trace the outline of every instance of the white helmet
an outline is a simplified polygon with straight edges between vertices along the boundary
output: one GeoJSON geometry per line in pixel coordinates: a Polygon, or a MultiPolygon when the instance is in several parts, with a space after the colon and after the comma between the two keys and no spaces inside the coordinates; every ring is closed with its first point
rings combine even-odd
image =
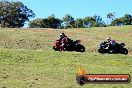
{"type": "Polygon", "coordinates": [[[66,36],[65,33],[61,33],[60,36],[65,37],[66,36]]]}
{"type": "Polygon", "coordinates": [[[110,41],[111,39],[111,37],[108,37],[106,40],[110,41]]]}
{"type": "Polygon", "coordinates": [[[61,36],[63,36],[62,32],[60,35],[61,36]]]}

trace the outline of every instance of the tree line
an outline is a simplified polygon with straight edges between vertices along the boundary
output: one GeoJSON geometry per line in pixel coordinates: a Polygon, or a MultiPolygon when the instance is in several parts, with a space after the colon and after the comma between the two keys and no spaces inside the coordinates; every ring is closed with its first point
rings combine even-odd
{"type": "Polygon", "coordinates": [[[79,19],[74,19],[71,15],[67,14],[63,17],[63,19],[56,18],[54,14],[52,14],[52,15],[46,18],[38,18],[30,22],[29,25],[30,28],[77,28],[92,27],[102,27],[106,26],[105,22],[103,20],[102,22],[102,17],[101,17],[97,15],[96,15],[92,17],[89,16],[84,18],[85,19],[77,18],[79,19]]]}
{"type": "Polygon", "coordinates": [[[34,18],[35,16],[34,12],[26,6],[21,2],[18,1],[16,2],[11,1],[11,2],[3,0],[1,1],[0,2],[0,27],[5,28],[3,27],[14,28],[19,28],[23,27],[26,21],[29,21],[29,26],[29,28],[58,28],[56,29],[65,28],[78,28],[95,27],[100,27],[115,26],[128,25],[132,25],[132,15],[128,14],[126,14],[122,17],[118,18],[115,17],[115,13],[108,13],[106,17],[111,21],[110,24],[108,24],[103,21],[101,16],[97,15],[84,17],[85,18],[80,18],[74,19],[74,17],[69,14],[66,14],[62,19],[56,18],[54,14],[51,14],[49,17],[45,18],[39,18],[35,19],[32,21],[30,21],[29,20],[30,18],[34,18]]]}

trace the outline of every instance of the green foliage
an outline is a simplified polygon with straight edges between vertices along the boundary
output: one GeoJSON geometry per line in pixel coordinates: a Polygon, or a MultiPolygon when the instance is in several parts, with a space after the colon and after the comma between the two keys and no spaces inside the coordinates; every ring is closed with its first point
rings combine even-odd
{"type": "Polygon", "coordinates": [[[79,18],[75,20],[74,19],[71,15],[67,14],[63,17],[63,19],[61,20],[57,18],[56,19],[54,15],[49,16],[48,18],[42,19],[38,18],[30,22],[29,25],[30,28],[65,28],[63,29],[70,28],[77,28],[92,27],[104,27],[107,25],[103,22],[105,21],[102,21],[102,17],[96,15],[92,17],[86,17],[83,19],[79,18]]]}
{"type": "Polygon", "coordinates": [[[113,26],[119,26],[123,25],[123,21],[122,18],[117,18],[113,20],[110,25],[113,26]]]}
{"type": "Polygon", "coordinates": [[[132,25],[132,15],[128,14],[125,14],[123,17],[119,18],[117,18],[111,22],[111,25],[114,26],[129,25],[132,25]]]}
{"type": "Polygon", "coordinates": [[[63,22],[67,22],[68,23],[74,20],[74,19],[71,15],[67,14],[63,17],[63,22]]]}
{"type": "Polygon", "coordinates": [[[88,17],[90,16],[84,18],[84,23],[85,27],[92,27],[93,23],[96,22],[96,21],[97,20],[92,17],[88,17]]]}
{"type": "Polygon", "coordinates": [[[65,27],[63,28],[75,28],[75,23],[74,19],[71,15],[67,14],[63,17],[62,21],[65,22],[65,27]]]}
{"type": "MultiPolygon", "coordinates": [[[[102,19],[102,17],[98,15],[90,16],[88,16],[82,19],[80,18],[74,19],[70,14],[66,14],[63,18],[62,20],[61,20],[57,18],[56,19],[54,15],[52,15],[47,18],[43,19],[43,23],[41,23],[42,18],[41,20],[40,18],[40,22],[38,22],[34,20],[30,22],[29,27],[34,28],[34,27],[45,28],[59,28],[63,29],[70,28],[80,28],[95,27],[106,27],[110,25],[111,26],[115,26],[128,25],[132,25],[132,16],[129,14],[125,14],[124,17],[118,18],[115,19],[115,13],[108,13],[107,16],[107,18],[109,18],[111,22],[111,23],[106,24],[102,19]],[[31,26],[33,25],[39,25],[37,26],[31,26]]],[[[38,20],[37,18],[36,20],[38,20]]]]}
{"type": "Polygon", "coordinates": [[[112,13],[108,13],[107,15],[107,19],[108,18],[112,20],[114,20],[115,16],[115,13],[113,11],[112,13]]]}
{"type": "Polygon", "coordinates": [[[94,15],[93,18],[97,21],[93,23],[93,27],[106,27],[106,25],[104,21],[103,21],[101,16],[97,15],[94,15]]]}
{"type": "Polygon", "coordinates": [[[54,18],[56,17],[52,15],[50,16],[49,17],[44,19],[42,18],[38,18],[30,22],[29,25],[30,28],[59,28],[61,25],[62,21],[60,19],[56,18],[54,18]]]}
{"type": "Polygon", "coordinates": [[[126,15],[122,18],[124,26],[125,25],[132,25],[132,15],[128,14],[124,14],[126,15]]]}
{"type": "Polygon", "coordinates": [[[43,18],[38,18],[30,22],[29,25],[30,28],[42,28],[45,27],[45,25],[47,24],[46,19],[43,19],[43,18]],[[45,24],[46,23],[46,24],[45,24]]]}
{"type": "Polygon", "coordinates": [[[97,15],[92,16],[94,17],[89,17],[89,16],[84,18],[83,21],[84,19],[84,26],[87,27],[105,27],[107,25],[103,22],[105,21],[102,21],[102,17],[101,17],[97,15]]]}
{"type": "Polygon", "coordinates": [[[25,21],[29,21],[30,16],[31,17],[34,17],[35,15],[32,10],[28,9],[27,6],[23,6],[25,5],[21,2],[12,2],[4,1],[0,1],[0,21],[1,27],[12,27],[10,28],[23,27],[25,22],[25,21]]]}
{"type": "Polygon", "coordinates": [[[83,19],[79,18],[75,20],[75,27],[78,28],[83,28],[84,26],[83,25],[83,21],[84,23],[83,19]]]}
{"type": "Polygon", "coordinates": [[[49,28],[59,28],[61,25],[62,21],[60,19],[56,18],[54,18],[56,17],[52,15],[47,18],[49,23],[49,28]]]}

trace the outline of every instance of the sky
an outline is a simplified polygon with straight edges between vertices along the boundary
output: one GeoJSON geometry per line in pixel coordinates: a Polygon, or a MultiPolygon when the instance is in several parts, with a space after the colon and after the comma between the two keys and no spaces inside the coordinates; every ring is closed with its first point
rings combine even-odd
{"type": "Polygon", "coordinates": [[[20,1],[24,3],[24,5],[26,5],[29,9],[33,10],[33,11],[35,14],[36,15],[35,18],[31,19],[32,20],[38,18],[46,18],[52,14],[56,15],[54,16],[61,19],[66,15],[64,14],[69,14],[75,18],[75,19],[78,18],[83,18],[87,16],[91,16],[98,15],[102,17],[105,22],[107,21],[107,14],[111,12],[114,12],[116,17],[116,18],[124,16],[124,14],[126,14],[127,13],[132,15],[132,0],[7,0],[10,1],[20,1]]]}

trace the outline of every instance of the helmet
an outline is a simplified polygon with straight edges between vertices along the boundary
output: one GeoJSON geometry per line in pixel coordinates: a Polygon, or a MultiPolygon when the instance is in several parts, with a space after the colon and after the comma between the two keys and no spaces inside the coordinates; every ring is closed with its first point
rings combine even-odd
{"type": "Polygon", "coordinates": [[[62,32],[60,35],[61,36],[63,36],[62,32]]]}
{"type": "Polygon", "coordinates": [[[61,33],[60,36],[61,37],[65,37],[65,33],[61,33]]]}
{"type": "Polygon", "coordinates": [[[110,41],[111,39],[111,37],[109,37],[105,40],[110,41]]]}
{"type": "Polygon", "coordinates": [[[64,33],[60,33],[60,35],[64,35],[64,33]]]}

